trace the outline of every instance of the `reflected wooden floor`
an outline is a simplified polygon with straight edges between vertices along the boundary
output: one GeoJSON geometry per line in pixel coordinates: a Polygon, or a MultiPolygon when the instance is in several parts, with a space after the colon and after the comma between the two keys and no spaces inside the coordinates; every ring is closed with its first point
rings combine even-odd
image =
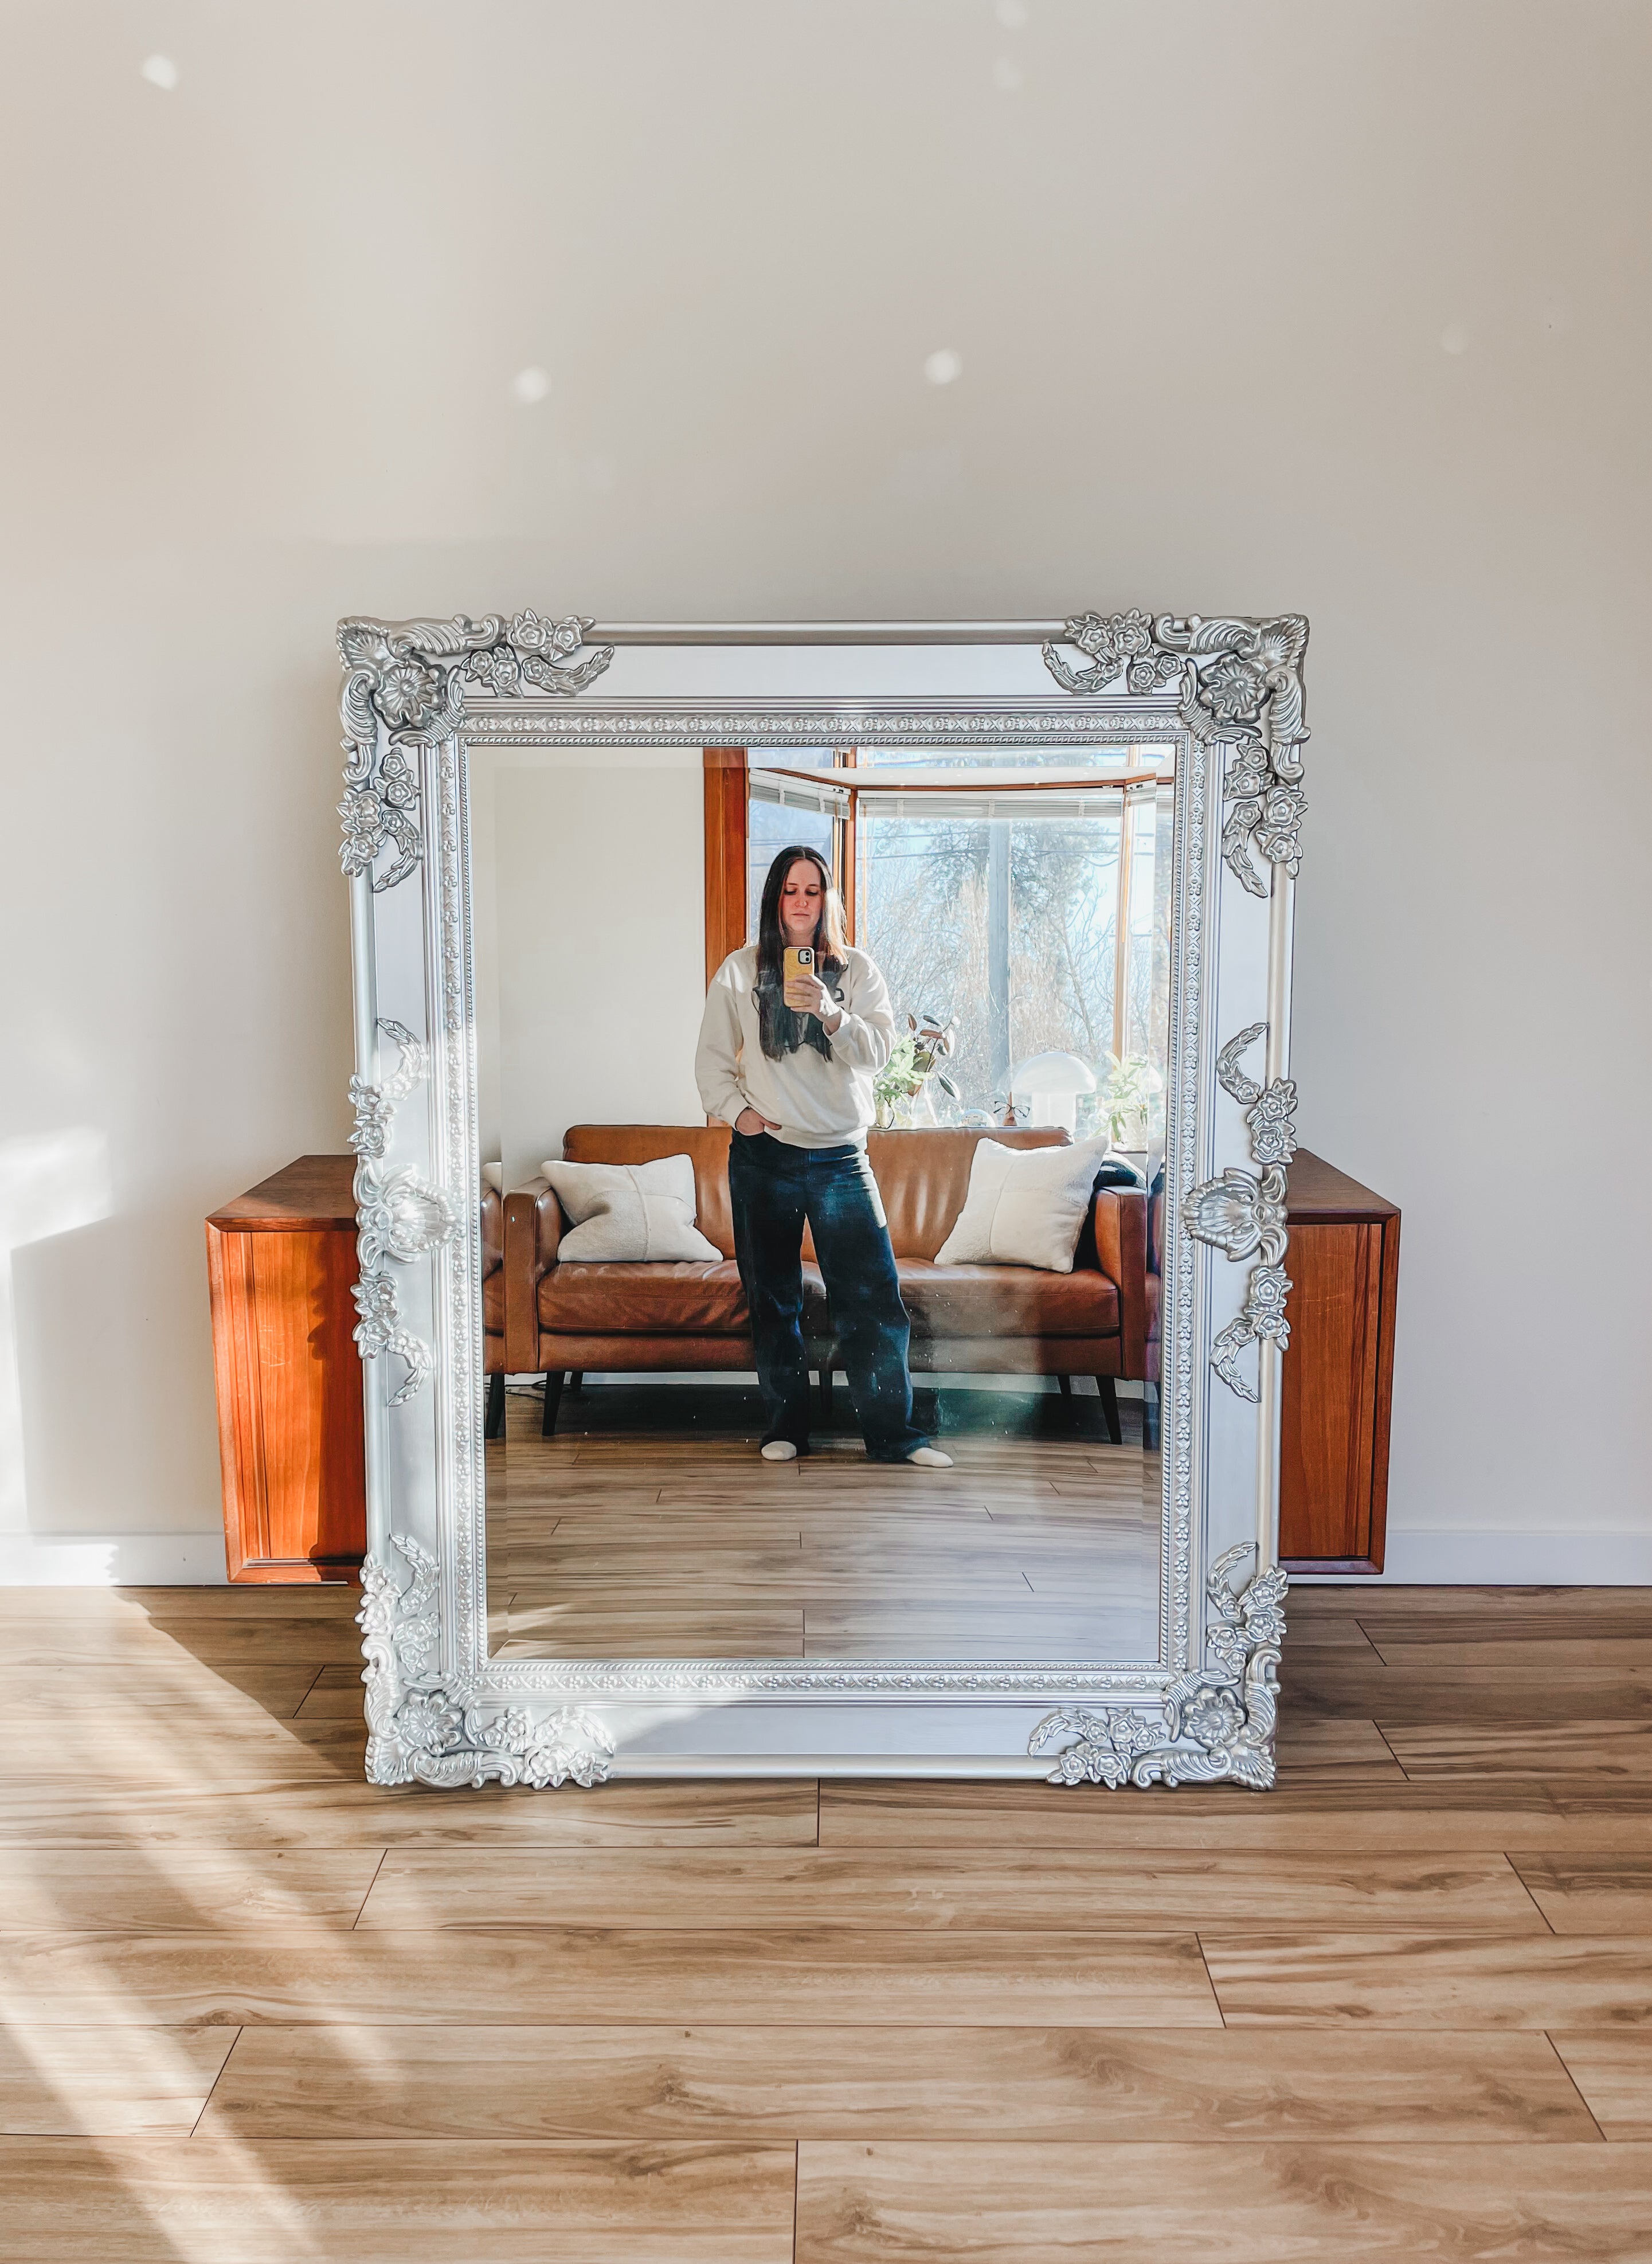
{"type": "Polygon", "coordinates": [[[1142,1658],[1157,1655],[1158,1463],[1141,1451],[1139,1404],[1124,1403],[1125,1445],[1108,1442],[1098,1399],[946,1391],[943,1441],[956,1461],[952,1470],[922,1471],[868,1462],[838,1390],[839,1426],[796,1463],[768,1465],[756,1453],[756,1394],[672,1386],[598,1387],[565,1401],[556,1438],[541,1438],[538,1399],[511,1394],[505,1439],[488,1449],[488,1582],[492,1647],[499,1656],[583,1658],[613,1656],[930,1659],[1142,1658]]]}
{"type": "Polygon", "coordinates": [[[14,1667],[0,1696],[0,2253],[12,2264],[1102,2264],[1371,2258],[1623,2264],[1652,2253],[1652,1775],[1641,1758],[1652,1715],[1652,1595],[1299,1589],[1284,1662],[1280,1788],[1117,1794],[1025,1782],[619,1783],[589,1793],[378,1791],[364,1784],[355,1596],[339,1590],[0,1593],[0,1624],[14,1667]]]}

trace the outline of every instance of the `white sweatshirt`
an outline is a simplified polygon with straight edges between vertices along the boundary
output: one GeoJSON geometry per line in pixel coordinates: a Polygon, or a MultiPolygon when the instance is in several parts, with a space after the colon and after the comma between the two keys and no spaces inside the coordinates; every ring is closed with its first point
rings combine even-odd
{"type": "Polygon", "coordinates": [[[709,988],[696,1057],[696,1081],[707,1114],[731,1124],[749,1107],[780,1127],[772,1136],[802,1149],[861,1143],[875,1118],[873,1078],[889,1059],[895,1040],[894,1017],[885,981],[870,958],[851,947],[846,950],[847,968],[836,980],[844,1020],[830,1035],[831,1061],[807,1044],[772,1061],[761,1049],[756,996],[757,947],[748,945],[728,956],[709,988]]]}

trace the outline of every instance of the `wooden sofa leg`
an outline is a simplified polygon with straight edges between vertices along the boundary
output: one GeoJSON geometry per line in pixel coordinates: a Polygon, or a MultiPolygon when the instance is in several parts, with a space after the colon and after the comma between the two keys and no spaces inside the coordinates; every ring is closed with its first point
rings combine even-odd
{"type": "Polygon", "coordinates": [[[488,1378],[488,1385],[484,1433],[487,1439],[492,1440],[504,1436],[505,1412],[505,1377],[502,1372],[496,1372],[488,1378]]]}
{"type": "Polygon", "coordinates": [[[1062,1374],[1057,1376],[1060,1396],[1069,1399],[1072,1396],[1072,1379],[1069,1375],[1062,1374]]]}
{"type": "Polygon", "coordinates": [[[1158,1450],[1160,1443],[1160,1404],[1157,1386],[1143,1385],[1143,1426],[1144,1446],[1148,1452],[1158,1450]]]}
{"type": "Polygon", "coordinates": [[[819,1414],[822,1428],[830,1428],[833,1419],[834,1403],[833,1390],[833,1370],[830,1365],[822,1365],[818,1371],[819,1383],[819,1414]]]}
{"type": "Polygon", "coordinates": [[[541,1431],[545,1438],[554,1436],[558,1411],[565,1378],[565,1371],[551,1371],[547,1374],[545,1380],[545,1397],[541,1431]]]}
{"type": "Polygon", "coordinates": [[[1100,1375],[1096,1378],[1110,1441],[1116,1446],[1122,1443],[1121,1426],[1114,1379],[1110,1375],[1100,1375]]]}
{"type": "Polygon", "coordinates": [[[569,1387],[571,1396],[578,1397],[583,1396],[583,1371],[575,1371],[570,1374],[569,1387]]]}

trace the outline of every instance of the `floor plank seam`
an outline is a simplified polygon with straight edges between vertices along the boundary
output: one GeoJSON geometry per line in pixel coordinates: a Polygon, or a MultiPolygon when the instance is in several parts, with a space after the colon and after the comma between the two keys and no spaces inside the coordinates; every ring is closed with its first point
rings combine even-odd
{"type": "MultiPolygon", "coordinates": [[[[1411,1781],[1404,1769],[1403,1762],[1380,1723],[1373,1715],[1369,1717],[1373,1727],[1388,1752],[1395,1765],[1408,1781],[1411,1781]]],[[[1314,1718],[1334,1719],[1337,1716],[1309,1716],[1314,1718]]]]}
{"type": "Polygon", "coordinates": [[[351,1931],[359,1930],[362,1917],[391,1851],[388,1845],[380,1851],[380,1857],[351,1924],[351,1931]]]}
{"type": "Polygon", "coordinates": [[[1195,1930],[1194,1938],[1199,1952],[1207,1986],[1222,2030],[1227,2032],[1228,2025],[1220,1993],[1206,1953],[1202,1933],[1195,1930]]]}
{"type": "Polygon", "coordinates": [[[1521,1887],[1537,1911],[1550,1935],[1558,1939],[1561,1934],[1536,1897],[1512,1855],[1504,1851],[1504,1856],[1521,1887]]]}
{"type": "Polygon", "coordinates": [[[1611,2144],[1571,2071],[1553,2035],[1547,2029],[1542,2032],[1545,2041],[1549,2046],[1584,2112],[1596,2130],[1603,2144],[1611,2144]]]}
{"type": "Polygon", "coordinates": [[[228,2050],[203,2101],[200,2111],[191,2127],[186,2143],[195,2138],[210,2108],[219,2086],[222,2083],[235,2050],[246,2031],[245,2024],[239,2024],[236,2028],[228,2050]]]}

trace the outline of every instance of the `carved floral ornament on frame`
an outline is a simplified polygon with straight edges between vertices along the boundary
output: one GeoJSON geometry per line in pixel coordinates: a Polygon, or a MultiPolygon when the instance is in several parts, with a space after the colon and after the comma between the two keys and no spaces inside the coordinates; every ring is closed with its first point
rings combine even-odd
{"type": "MultiPolygon", "coordinates": [[[[1190,737],[1223,761],[1221,859],[1249,895],[1264,900],[1301,867],[1307,620],[1153,616],[1135,611],[1073,615],[1063,625],[1076,665],[1053,640],[1041,649],[1050,677],[1074,698],[1177,692],[1177,715],[1190,737]]],[[[425,855],[418,760],[462,731],[468,699],[575,698],[609,669],[615,648],[587,642],[590,617],[543,618],[526,610],[511,617],[340,624],[345,768],[340,806],[342,869],[378,896],[407,880],[425,855]]],[[[404,1586],[387,1557],[370,1556],[362,1572],[370,1777],[375,1782],[598,1784],[609,1775],[614,1743],[598,1716],[573,1707],[538,1719],[526,1708],[486,1708],[427,1670],[437,1634],[435,1559],[410,1535],[391,1540],[411,1576],[404,1586]]],[[[1033,1731],[1029,1753],[1057,1752],[1051,1782],[1142,1785],[1227,1780],[1262,1789],[1273,1781],[1274,1694],[1287,1578],[1272,1564],[1237,1590],[1230,1577],[1255,1544],[1224,1549],[1207,1577],[1206,1663],[1167,1690],[1159,1711],[1058,1709],[1033,1731]]],[[[1286,1169],[1295,1151],[1295,1085],[1286,1077],[1258,1083],[1239,1063],[1268,1027],[1257,1021],[1226,1041],[1217,1056],[1217,1081],[1244,1110],[1253,1172],[1235,1166],[1183,1193],[1179,1210],[1187,1232],[1237,1264],[1254,1259],[1240,1314],[1216,1334],[1209,1364],[1228,1390],[1254,1404],[1262,1395],[1240,1362],[1249,1347],[1286,1349],[1286,1169]]],[[[406,1373],[388,1404],[403,1405],[430,1377],[431,1353],[402,1323],[391,1261],[411,1265],[452,1237],[460,1215],[450,1194],[407,1169],[385,1171],[395,1108],[429,1072],[425,1049],[399,1023],[377,1024],[400,1049],[400,1067],[380,1083],[351,1078],[359,1259],[358,1346],[364,1361],[399,1356],[406,1373]]]]}

